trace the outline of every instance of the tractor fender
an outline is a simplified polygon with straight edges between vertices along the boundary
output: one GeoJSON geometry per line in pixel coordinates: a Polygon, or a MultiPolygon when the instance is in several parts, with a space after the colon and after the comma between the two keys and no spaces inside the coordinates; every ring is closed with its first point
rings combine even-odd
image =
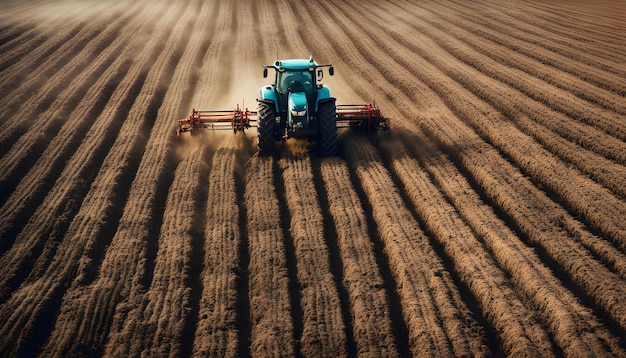
{"type": "Polygon", "coordinates": [[[317,113],[319,105],[319,103],[330,98],[331,98],[330,93],[330,91],[328,87],[324,85],[323,85],[318,89],[317,93],[317,97],[315,105],[315,112],[317,113]]]}
{"type": "Polygon", "coordinates": [[[277,99],[276,92],[273,86],[264,86],[259,89],[259,95],[257,99],[257,101],[263,100],[266,101],[272,101],[274,104],[276,113],[280,112],[277,99]]]}

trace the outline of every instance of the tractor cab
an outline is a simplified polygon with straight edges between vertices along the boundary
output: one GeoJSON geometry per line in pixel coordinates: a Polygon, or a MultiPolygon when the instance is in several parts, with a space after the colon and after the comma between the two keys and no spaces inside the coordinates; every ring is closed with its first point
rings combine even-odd
{"type": "Polygon", "coordinates": [[[286,94],[290,92],[304,92],[308,94],[314,94],[314,89],[315,79],[312,75],[312,71],[307,70],[286,70],[282,72],[277,72],[275,84],[277,91],[282,94],[286,94]]]}

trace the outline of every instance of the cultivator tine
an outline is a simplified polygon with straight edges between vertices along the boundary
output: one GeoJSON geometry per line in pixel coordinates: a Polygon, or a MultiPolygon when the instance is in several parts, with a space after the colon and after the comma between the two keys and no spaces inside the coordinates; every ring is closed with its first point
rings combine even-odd
{"type": "Polygon", "coordinates": [[[247,109],[241,109],[238,104],[234,110],[198,110],[192,109],[187,118],[178,120],[179,124],[177,128],[177,134],[188,131],[192,132],[196,130],[204,129],[219,130],[225,130],[232,129],[235,133],[239,131],[243,132],[249,128],[255,126],[256,122],[256,112],[252,112],[247,109]]]}
{"type": "Polygon", "coordinates": [[[345,104],[343,105],[337,105],[336,109],[337,123],[337,128],[345,128],[358,129],[372,131],[384,130],[386,133],[390,128],[389,119],[382,116],[380,109],[374,104],[345,104]]]}

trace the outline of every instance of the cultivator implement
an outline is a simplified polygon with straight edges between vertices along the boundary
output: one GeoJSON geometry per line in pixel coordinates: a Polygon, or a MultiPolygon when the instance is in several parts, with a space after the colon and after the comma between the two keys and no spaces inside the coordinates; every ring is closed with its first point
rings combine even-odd
{"type": "Polygon", "coordinates": [[[344,105],[336,105],[337,128],[347,128],[371,131],[376,131],[381,130],[386,132],[389,131],[390,127],[389,119],[382,116],[380,109],[374,104],[348,104],[344,105]]]}
{"type": "Polygon", "coordinates": [[[201,129],[222,130],[232,130],[236,133],[239,131],[243,132],[252,126],[255,126],[256,120],[256,112],[252,112],[247,109],[241,109],[238,104],[235,109],[231,111],[225,110],[204,110],[200,111],[193,109],[190,113],[187,118],[178,120],[177,134],[188,131],[191,132],[201,129]]]}
{"type": "MultiPolygon", "coordinates": [[[[244,132],[247,128],[256,127],[256,122],[257,112],[241,109],[238,104],[235,109],[231,111],[225,110],[198,110],[192,109],[187,118],[178,120],[177,134],[188,131],[191,132],[202,129],[219,130],[233,130],[235,133],[239,131],[244,132]]],[[[376,131],[381,130],[387,132],[390,128],[389,119],[384,117],[381,113],[380,109],[374,104],[347,104],[336,106],[336,124],[337,128],[348,128],[358,130],[376,131]]]]}

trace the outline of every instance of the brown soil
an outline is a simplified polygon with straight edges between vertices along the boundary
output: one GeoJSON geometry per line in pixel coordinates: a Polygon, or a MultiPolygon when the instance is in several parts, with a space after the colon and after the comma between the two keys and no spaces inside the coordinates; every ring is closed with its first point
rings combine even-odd
{"type": "Polygon", "coordinates": [[[4,1],[0,6],[0,273],[0,356],[470,356],[626,356],[626,332],[626,8],[621,1],[414,1],[233,1],[65,1],[4,1]],[[256,90],[265,84],[260,68],[278,57],[307,58],[334,65],[336,76],[323,79],[340,104],[375,101],[392,121],[392,134],[371,136],[340,131],[338,158],[319,158],[317,145],[294,139],[278,144],[275,156],[256,155],[254,131],[175,135],[176,120],[195,109],[231,109],[238,103],[254,109],[256,90]]]}

